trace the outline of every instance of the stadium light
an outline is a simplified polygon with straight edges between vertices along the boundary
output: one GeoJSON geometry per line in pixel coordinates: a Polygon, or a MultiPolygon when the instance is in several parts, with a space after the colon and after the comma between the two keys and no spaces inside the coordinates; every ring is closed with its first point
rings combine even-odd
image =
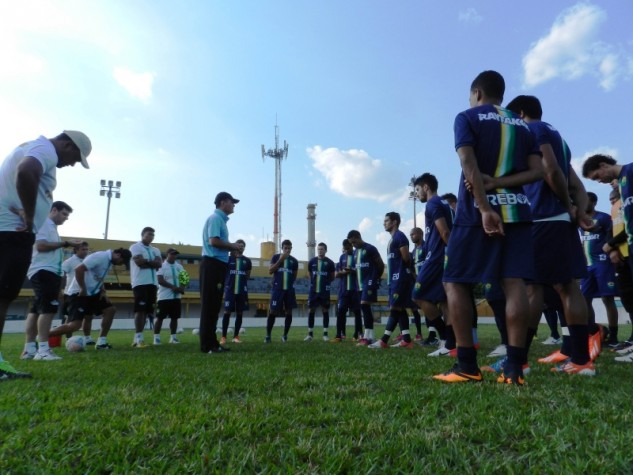
{"type": "Polygon", "coordinates": [[[121,181],[116,181],[116,185],[113,180],[106,180],[108,181],[102,179],[100,183],[100,196],[107,196],[107,204],[106,223],[105,228],[104,239],[108,238],[109,219],[111,199],[114,195],[115,198],[120,198],[121,181]]]}
{"type": "Polygon", "coordinates": [[[417,227],[417,219],[416,214],[417,216],[416,207],[416,200],[417,202],[415,191],[415,181],[417,177],[414,175],[410,180],[409,187],[410,185],[413,189],[409,194],[409,199],[412,199],[413,203],[413,219],[414,227],[417,227]]]}

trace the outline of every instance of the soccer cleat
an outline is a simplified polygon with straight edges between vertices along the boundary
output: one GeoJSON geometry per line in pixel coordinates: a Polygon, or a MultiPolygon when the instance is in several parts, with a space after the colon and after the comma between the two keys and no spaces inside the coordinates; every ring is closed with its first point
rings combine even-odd
{"type": "Polygon", "coordinates": [[[492,351],[486,356],[488,357],[502,357],[507,355],[507,352],[506,345],[502,344],[500,345],[499,345],[492,351]]]}
{"type": "Polygon", "coordinates": [[[356,346],[367,346],[371,344],[372,343],[370,340],[365,338],[362,338],[358,340],[358,342],[356,346]]]}
{"type": "Polygon", "coordinates": [[[239,336],[235,336],[232,340],[232,343],[238,343],[238,344],[242,343],[241,338],[240,340],[239,336]]]}
{"type": "Polygon", "coordinates": [[[135,342],[132,344],[132,347],[139,348],[147,348],[148,346],[145,342],[144,340],[140,340],[135,342]]]}
{"type": "Polygon", "coordinates": [[[109,350],[114,348],[107,342],[103,344],[97,344],[95,347],[96,350],[109,350]]]}
{"type": "Polygon", "coordinates": [[[171,337],[169,341],[169,344],[178,344],[181,342],[175,337],[171,337]]]}
{"type": "Polygon", "coordinates": [[[541,344],[546,345],[558,345],[562,343],[562,339],[560,338],[558,338],[558,339],[551,336],[549,336],[549,337],[541,342],[541,344]]]}
{"type": "Polygon", "coordinates": [[[398,343],[391,345],[391,348],[400,348],[413,349],[415,346],[414,342],[412,341],[407,342],[403,340],[398,343]]]}
{"type": "Polygon", "coordinates": [[[313,336],[311,335],[307,335],[304,339],[303,341],[308,342],[312,341],[313,340],[313,336]]]}
{"type": "Polygon", "coordinates": [[[570,358],[568,357],[570,356],[563,354],[560,350],[556,350],[548,356],[537,359],[538,363],[547,364],[555,364],[560,363],[570,358]]]}
{"type": "Polygon", "coordinates": [[[588,340],[589,350],[590,361],[595,361],[600,354],[602,349],[602,331],[599,331],[589,336],[588,340]]]}
{"type": "Polygon", "coordinates": [[[20,357],[21,360],[31,360],[35,358],[36,352],[33,352],[23,351],[20,357]]]}
{"type": "Polygon", "coordinates": [[[508,373],[502,373],[497,379],[497,383],[502,384],[521,386],[525,385],[525,380],[523,375],[513,372],[508,373]]]}
{"type": "Polygon", "coordinates": [[[61,360],[62,358],[54,353],[50,348],[48,350],[44,351],[42,351],[38,350],[33,359],[39,361],[52,361],[61,360]]]}
{"type": "Polygon", "coordinates": [[[86,346],[94,346],[96,345],[96,341],[94,340],[89,336],[87,338],[86,336],[84,340],[86,346]]]}
{"type": "Polygon", "coordinates": [[[478,370],[476,374],[469,374],[461,371],[459,364],[456,363],[450,370],[444,373],[432,376],[434,377],[432,378],[448,383],[475,382],[479,382],[483,381],[482,373],[478,370]]]}
{"type": "Polygon", "coordinates": [[[620,346],[620,342],[616,340],[614,341],[610,341],[605,344],[610,350],[612,350],[619,347],[620,346]]]}
{"type": "Polygon", "coordinates": [[[399,342],[403,340],[403,335],[401,334],[399,334],[395,339],[396,342],[399,342]]]}
{"type": "Polygon", "coordinates": [[[269,344],[271,343],[271,338],[270,336],[266,336],[264,342],[264,343],[269,344]]]}
{"type": "Polygon", "coordinates": [[[415,337],[415,341],[421,341],[419,342],[423,341],[423,337],[422,334],[417,334],[415,337]]]}
{"type": "Polygon", "coordinates": [[[219,347],[213,348],[208,352],[209,354],[218,353],[223,353],[228,352],[231,350],[228,348],[224,347],[220,345],[219,347]]]}
{"type": "Polygon", "coordinates": [[[439,348],[436,350],[428,354],[427,356],[432,357],[447,356],[450,354],[450,350],[445,347],[445,341],[440,341],[439,348]]]}
{"type": "Polygon", "coordinates": [[[288,339],[286,335],[283,335],[281,338],[281,342],[283,343],[287,343],[288,339]]]}
{"type": "Polygon", "coordinates": [[[457,357],[457,349],[456,347],[449,350],[448,356],[455,358],[457,357]]]}
{"type": "MultiPolygon", "coordinates": [[[[503,374],[505,366],[507,363],[509,357],[505,356],[490,365],[485,366],[481,367],[481,371],[490,372],[492,373],[503,374]]],[[[522,367],[522,371],[523,375],[529,374],[531,370],[529,364],[524,364],[522,367]]]]}
{"type": "Polygon", "coordinates": [[[629,345],[617,350],[615,350],[616,353],[620,355],[625,355],[633,352],[633,344],[629,344],[629,345]]]}
{"type": "Polygon", "coordinates": [[[377,340],[373,343],[370,344],[366,347],[373,349],[388,349],[389,347],[390,346],[381,339],[380,339],[378,340],[377,340]]]}
{"type": "Polygon", "coordinates": [[[338,343],[342,343],[343,339],[340,337],[336,337],[329,342],[335,344],[338,343]]]}
{"type": "Polygon", "coordinates": [[[221,344],[219,345],[225,345],[227,340],[225,336],[222,336],[219,343],[221,344]]]}
{"type": "Polygon", "coordinates": [[[328,342],[330,339],[328,335],[323,335],[323,340],[324,342],[328,342]]]}
{"type": "Polygon", "coordinates": [[[596,372],[594,364],[591,360],[583,365],[579,365],[574,363],[570,361],[560,364],[550,369],[552,372],[559,373],[576,374],[588,376],[595,376],[596,372]]]}
{"type": "Polygon", "coordinates": [[[615,356],[614,361],[628,363],[633,363],[633,353],[629,353],[629,354],[622,356],[616,357],[615,356]]]}
{"type": "Polygon", "coordinates": [[[427,338],[420,343],[422,347],[423,346],[427,347],[430,346],[439,346],[440,342],[441,341],[437,338],[427,338]]]}
{"type": "Polygon", "coordinates": [[[158,346],[162,344],[160,338],[155,338],[153,341],[153,345],[154,345],[158,346]]]}
{"type": "Polygon", "coordinates": [[[5,361],[0,361],[0,381],[12,379],[20,379],[31,378],[32,376],[30,373],[22,372],[15,369],[9,362],[5,361]]]}

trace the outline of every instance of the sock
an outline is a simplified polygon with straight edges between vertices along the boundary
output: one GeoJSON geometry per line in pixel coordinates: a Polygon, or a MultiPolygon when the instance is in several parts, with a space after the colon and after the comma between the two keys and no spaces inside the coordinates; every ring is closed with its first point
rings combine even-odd
{"type": "Polygon", "coordinates": [[[428,334],[428,340],[432,340],[437,339],[437,334],[436,330],[434,326],[429,326],[427,325],[429,333],[428,334]]]}
{"type": "Polygon", "coordinates": [[[416,328],[416,331],[418,335],[422,335],[421,318],[421,316],[418,310],[412,310],[413,318],[413,322],[416,328]]]}
{"type": "Polygon", "coordinates": [[[536,336],[537,330],[536,328],[529,328],[528,326],[527,333],[525,349],[525,356],[523,362],[522,360],[522,364],[527,364],[529,360],[527,360],[530,348],[535,336],[536,336]]]}
{"type": "Polygon", "coordinates": [[[36,342],[29,342],[25,343],[24,351],[28,353],[35,353],[37,350],[37,346],[36,342]]]}
{"type": "Polygon", "coordinates": [[[515,347],[517,346],[506,345],[508,358],[504,368],[504,373],[512,373],[512,372],[521,374],[523,365],[527,360],[526,352],[525,348],[515,347]]]}
{"type": "Polygon", "coordinates": [[[370,304],[361,304],[361,309],[363,317],[366,330],[373,330],[374,328],[374,319],[372,309],[370,304]]]}
{"type": "Polygon", "coordinates": [[[616,343],[618,340],[618,326],[609,326],[609,340],[608,338],[609,343],[616,343]]]}
{"type": "Polygon", "coordinates": [[[49,351],[50,349],[48,341],[40,341],[39,346],[39,351],[43,353],[49,351]]]}
{"type": "Polygon", "coordinates": [[[270,338],[272,330],[273,327],[275,322],[276,316],[271,314],[270,313],[267,319],[266,331],[266,335],[270,338]]]}
{"type": "Polygon", "coordinates": [[[243,317],[244,316],[240,313],[236,314],[234,333],[234,337],[239,337],[242,325],[243,317]]]}
{"type": "Polygon", "coordinates": [[[589,336],[588,325],[569,325],[568,327],[570,335],[571,357],[572,362],[576,364],[582,365],[586,364],[589,360],[588,338],[589,336]]]}
{"type": "Polygon", "coordinates": [[[99,337],[97,343],[99,345],[104,345],[108,342],[107,341],[106,337],[99,337]]]}
{"type": "Polygon", "coordinates": [[[323,311],[323,327],[326,332],[329,326],[329,311],[323,311]]]}
{"type": "Polygon", "coordinates": [[[465,372],[469,374],[477,374],[479,370],[477,363],[477,352],[474,347],[457,347],[457,356],[459,364],[460,369],[465,372]]]}
{"type": "Polygon", "coordinates": [[[409,322],[408,316],[406,310],[400,310],[398,313],[400,327],[403,340],[407,343],[410,343],[411,341],[409,322]]]}
{"type": "Polygon", "coordinates": [[[222,321],[222,337],[226,337],[228,331],[228,327],[230,322],[230,313],[224,313],[222,321]]]}
{"type": "Polygon", "coordinates": [[[176,333],[172,333],[170,336],[170,337],[172,340],[177,338],[177,334],[176,333]]]}
{"type": "Polygon", "coordinates": [[[160,341],[160,334],[154,334],[153,337],[155,342],[160,341]]]}
{"type": "Polygon", "coordinates": [[[144,333],[140,332],[135,334],[135,342],[137,342],[144,341],[143,334],[144,333]]]}
{"type": "Polygon", "coordinates": [[[284,324],[284,335],[286,338],[288,334],[292,323],[292,315],[286,315],[285,321],[284,324]]]}
{"type": "Polygon", "coordinates": [[[445,348],[449,349],[450,350],[455,348],[456,346],[456,340],[452,325],[447,325],[446,328],[446,343],[445,348]]]}
{"type": "Polygon", "coordinates": [[[309,336],[313,336],[313,329],[314,328],[310,327],[308,329],[308,334],[309,336]]]}
{"type": "Polygon", "coordinates": [[[311,336],[313,335],[312,331],[314,327],[315,321],[315,312],[313,311],[309,311],[308,319],[308,323],[309,335],[311,336]]]}
{"type": "Polygon", "coordinates": [[[445,322],[443,318],[441,316],[433,320],[432,319],[432,324],[435,328],[440,339],[441,340],[447,340],[447,327],[445,322]]]}
{"type": "Polygon", "coordinates": [[[381,339],[384,343],[388,343],[388,341],[392,333],[392,331],[386,329],[384,332],[383,337],[382,335],[381,339]]]}

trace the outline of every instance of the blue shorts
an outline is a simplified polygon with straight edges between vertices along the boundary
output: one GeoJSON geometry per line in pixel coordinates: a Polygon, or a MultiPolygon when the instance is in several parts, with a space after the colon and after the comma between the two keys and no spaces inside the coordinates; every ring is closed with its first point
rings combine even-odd
{"type": "Polygon", "coordinates": [[[446,302],[446,296],[442,281],[444,273],[444,261],[441,259],[435,259],[433,260],[427,260],[423,262],[420,268],[413,288],[412,295],[412,300],[423,300],[433,303],[446,302]]]}
{"type": "Polygon", "coordinates": [[[284,313],[287,314],[291,314],[293,309],[297,307],[296,297],[294,287],[293,289],[283,290],[273,290],[271,294],[270,307],[271,313],[278,314],[284,313]]]}
{"type": "Polygon", "coordinates": [[[235,294],[232,292],[225,292],[224,299],[224,312],[231,312],[242,313],[249,309],[248,298],[248,294],[246,293],[235,294]]]}
{"type": "Polygon", "coordinates": [[[309,309],[320,307],[325,308],[329,308],[330,304],[330,293],[331,292],[327,291],[316,293],[310,290],[308,298],[308,307],[309,309]]]}
{"type": "Polygon", "coordinates": [[[614,296],[618,294],[616,283],[616,279],[614,266],[608,260],[588,267],[587,270],[588,275],[581,281],[581,290],[584,296],[588,298],[594,298],[614,296]]]}
{"type": "Polygon", "coordinates": [[[497,281],[506,278],[515,278],[528,279],[532,278],[534,265],[532,247],[531,223],[504,223],[505,236],[488,236],[480,226],[466,226],[454,225],[446,251],[446,265],[444,271],[443,281],[457,283],[475,283],[497,281]]]}
{"type": "Polygon", "coordinates": [[[576,226],[567,221],[547,221],[533,223],[532,228],[533,248],[535,263],[535,272],[533,282],[540,284],[564,284],[576,279],[586,277],[586,261],[576,226]]]}
{"type": "Polygon", "coordinates": [[[411,305],[411,298],[413,283],[412,275],[398,280],[398,281],[390,283],[389,294],[389,307],[409,308],[411,305]]]}
{"type": "Polygon", "coordinates": [[[338,310],[346,312],[349,310],[356,312],[360,311],[360,293],[355,290],[342,291],[344,292],[339,293],[338,298],[337,306],[338,310]]]}
{"type": "Polygon", "coordinates": [[[360,294],[360,302],[368,302],[373,303],[377,302],[378,289],[376,285],[371,285],[363,284],[363,290],[357,292],[360,294]]]}
{"type": "Polygon", "coordinates": [[[491,282],[485,283],[484,288],[484,297],[488,302],[495,301],[505,301],[505,294],[503,289],[500,283],[495,281],[496,282],[491,282]]]}

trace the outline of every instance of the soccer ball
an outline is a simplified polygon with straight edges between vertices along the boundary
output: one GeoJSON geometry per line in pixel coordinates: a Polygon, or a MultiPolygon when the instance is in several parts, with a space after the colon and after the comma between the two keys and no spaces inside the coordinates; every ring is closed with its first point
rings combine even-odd
{"type": "Polygon", "coordinates": [[[80,336],[73,336],[68,338],[66,342],[66,349],[70,352],[79,352],[85,350],[85,342],[84,337],[80,336]]]}
{"type": "Polygon", "coordinates": [[[199,334],[199,330],[198,328],[194,328],[192,331],[193,336],[194,335],[198,335],[199,334]]]}

